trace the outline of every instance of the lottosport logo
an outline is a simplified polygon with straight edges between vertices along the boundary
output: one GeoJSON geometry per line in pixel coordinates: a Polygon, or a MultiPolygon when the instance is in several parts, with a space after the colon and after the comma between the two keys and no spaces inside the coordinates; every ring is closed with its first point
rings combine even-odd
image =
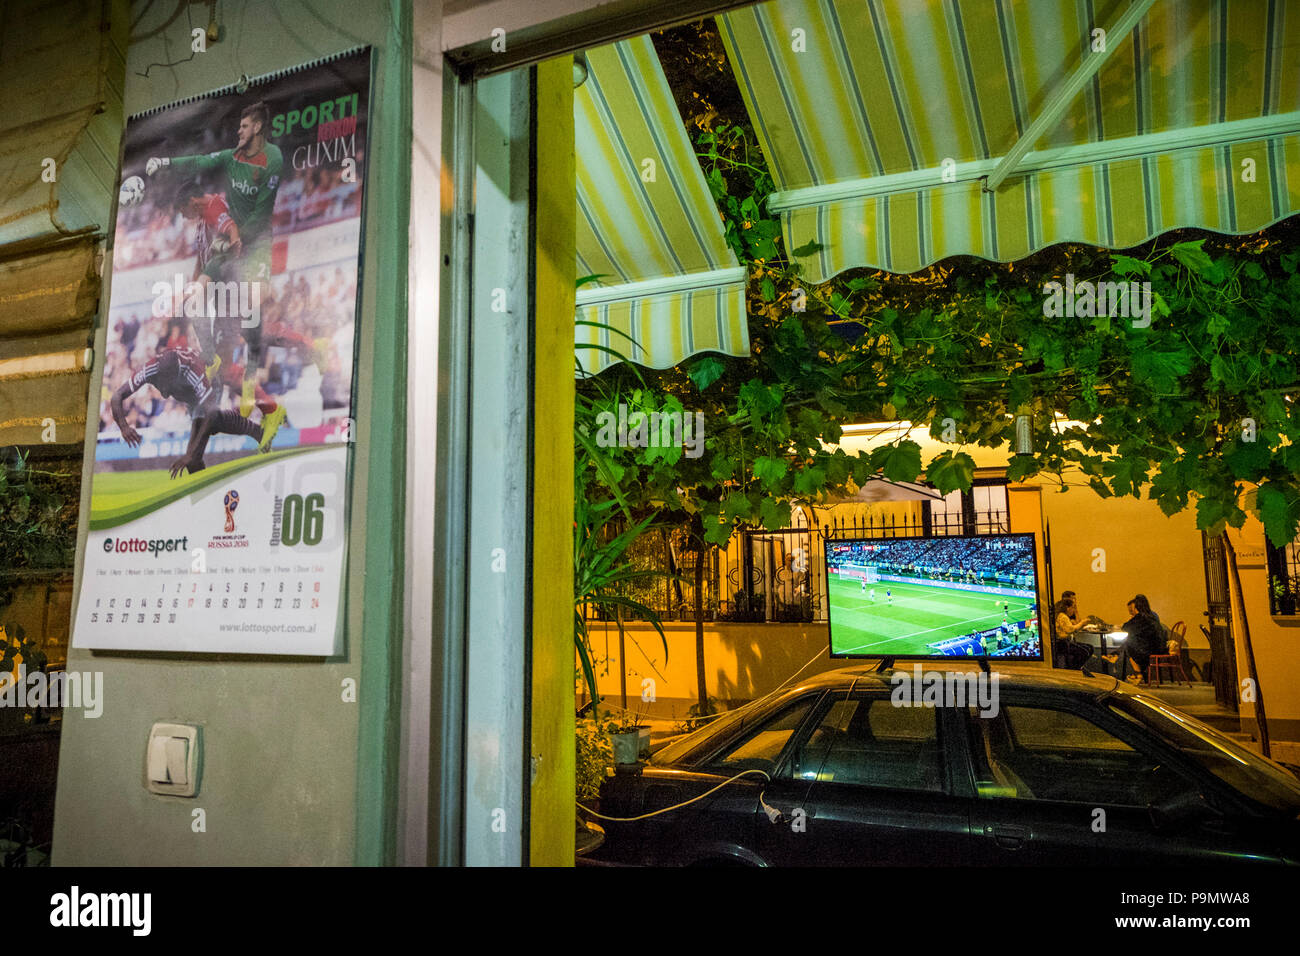
{"type": "Polygon", "coordinates": [[[235,490],[229,490],[224,497],[225,521],[225,533],[231,533],[235,531],[234,511],[237,509],[239,502],[239,493],[235,490]]]}

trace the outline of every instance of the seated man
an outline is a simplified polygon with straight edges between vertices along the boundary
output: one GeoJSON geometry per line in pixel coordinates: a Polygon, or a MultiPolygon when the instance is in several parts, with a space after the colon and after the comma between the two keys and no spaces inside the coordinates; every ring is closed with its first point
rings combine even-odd
{"type": "Polygon", "coordinates": [[[1164,652],[1163,629],[1156,614],[1152,611],[1146,597],[1139,594],[1126,605],[1131,618],[1120,628],[1128,634],[1119,658],[1119,678],[1136,681],[1147,681],[1147,672],[1150,656],[1164,652]],[[1134,675],[1127,674],[1129,661],[1133,662],[1138,673],[1134,675]]]}

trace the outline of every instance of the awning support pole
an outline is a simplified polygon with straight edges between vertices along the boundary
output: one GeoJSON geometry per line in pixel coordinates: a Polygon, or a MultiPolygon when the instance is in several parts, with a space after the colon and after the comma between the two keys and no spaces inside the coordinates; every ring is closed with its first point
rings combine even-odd
{"type": "Polygon", "coordinates": [[[1054,127],[1076,96],[1101,68],[1109,57],[1145,15],[1156,0],[1136,0],[1106,33],[1104,49],[1090,54],[1078,66],[1050,95],[1041,111],[989,176],[983,188],[985,192],[994,192],[1012,172],[1037,141],[1050,129],[1054,127]]]}

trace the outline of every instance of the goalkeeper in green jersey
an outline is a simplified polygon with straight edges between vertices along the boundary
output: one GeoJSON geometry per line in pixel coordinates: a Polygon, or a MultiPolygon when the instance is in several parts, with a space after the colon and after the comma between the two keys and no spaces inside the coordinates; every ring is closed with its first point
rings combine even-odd
{"type": "MultiPolygon", "coordinates": [[[[270,119],[269,108],[260,101],[245,108],[241,113],[236,147],[206,155],[168,158],[151,156],[146,163],[146,174],[150,176],[167,167],[190,176],[217,170],[224,174],[224,190],[230,216],[238,228],[240,251],[233,263],[233,279],[262,285],[257,302],[266,297],[271,274],[272,214],[283,167],[283,158],[279,147],[267,141],[265,135],[270,119]]],[[[240,414],[248,415],[255,402],[255,384],[261,358],[261,314],[242,322],[242,335],[247,347],[240,414]]]]}

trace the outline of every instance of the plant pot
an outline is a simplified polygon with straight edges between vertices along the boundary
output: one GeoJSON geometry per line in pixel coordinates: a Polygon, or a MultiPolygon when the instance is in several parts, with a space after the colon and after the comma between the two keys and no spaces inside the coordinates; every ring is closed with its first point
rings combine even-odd
{"type": "Polygon", "coordinates": [[[615,763],[626,765],[636,764],[642,755],[649,756],[649,728],[643,727],[627,732],[610,734],[613,750],[615,763]]]}

